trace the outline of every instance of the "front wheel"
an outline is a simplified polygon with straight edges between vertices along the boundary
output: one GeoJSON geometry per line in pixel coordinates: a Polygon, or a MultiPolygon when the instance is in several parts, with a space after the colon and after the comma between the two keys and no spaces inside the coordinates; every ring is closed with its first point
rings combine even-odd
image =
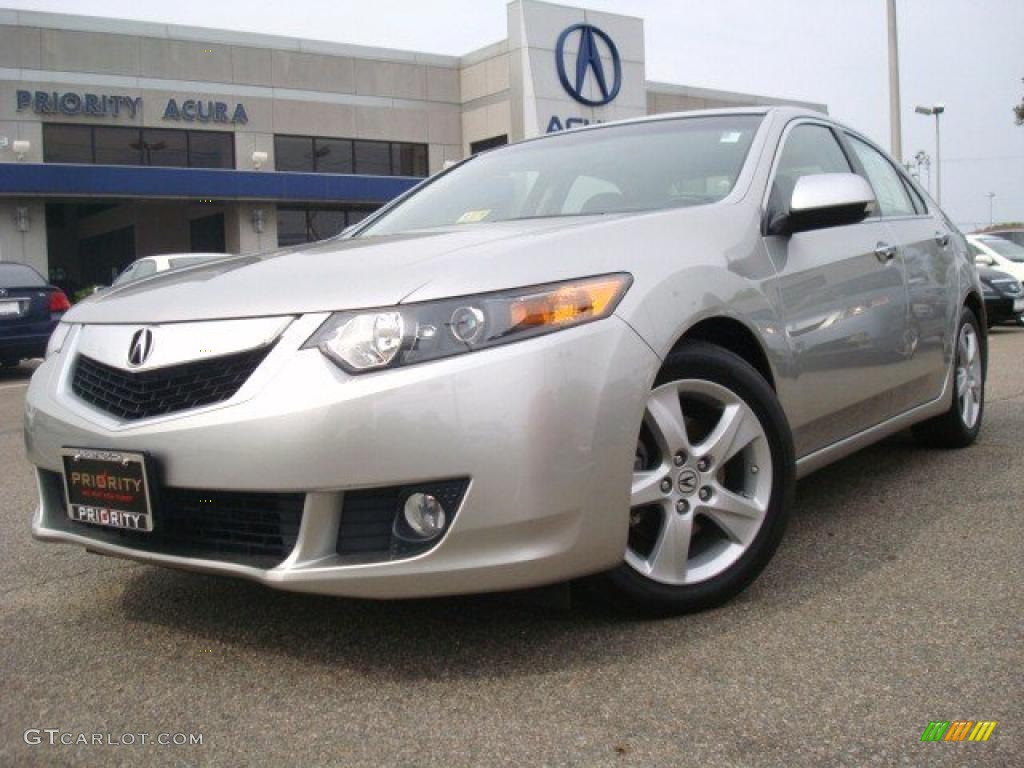
{"type": "Polygon", "coordinates": [[[735,354],[711,344],[695,341],[669,356],[651,391],[638,437],[632,482],[628,542],[623,565],[599,578],[616,603],[652,613],[679,613],[705,609],[721,604],[749,585],[769,562],[783,536],[794,484],[795,466],[791,436],[782,408],[768,382],[750,365],[735,354]]]}

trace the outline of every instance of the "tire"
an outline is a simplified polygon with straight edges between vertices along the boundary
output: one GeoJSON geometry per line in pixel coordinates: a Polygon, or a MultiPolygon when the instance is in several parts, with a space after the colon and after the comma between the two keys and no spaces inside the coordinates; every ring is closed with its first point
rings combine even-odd
{"type": "Polygon", "coordinates": [[[691,342],[669,356],[655,381],[640,431],[631,492],[630,533],[624,563],[592,580],[592,590],[619,609],[658,615],[693,612],[719,606],[746,588],[768,564],[783,537],[790,510],[795,480],[794,452],[788,422],[771,386],[749,363],[730,351],[705,342],[691,342]],[[682,429],[673,433],[671,417],[673,399],[682,429]],[[676,445],[686,446],[673,454],[667,434],[675,434],[676,445]]]}
{"type": "Polygon", "coordinates": [[[953,398],[950,407],[945,413],[917,425],[912,430],[916,441],[924,447],[951,449],[967,447],[975,442],[981,429],[984,411],[987,352],[980,324],[971,308],[964,307],[958,327],[957,335],[953,398]],[[965,388],[974,397],[976,409],[967,409],[964,404],[965,388]],[[973,337],[973,347],[963,348],[964,336],[973,337]],[[966,353],[968,357],[967,366],[962,359],[966,353]]]}

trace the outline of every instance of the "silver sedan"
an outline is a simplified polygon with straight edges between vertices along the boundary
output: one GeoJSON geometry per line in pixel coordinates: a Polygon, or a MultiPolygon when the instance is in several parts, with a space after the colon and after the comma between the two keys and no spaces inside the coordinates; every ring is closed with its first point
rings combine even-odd
{"type": "Polygon", "coordinates": [[[24,426],[28,456],[37,469],[39,504],[32,525],[35,537],[162,565],[240,576],[284,589],[374,598],[422,596],[519,588],[581,578],[612,601],[650,611],[688,611],[717,605],[746,587],[768,563],[784,534],[795,479],[907,426],[927,444],[962,447],[974,441],[982,424],[986,344],[982,291],[964,241],[933,200],[871,141],[815,112],[775,108],[688,113],[601,125],[520,143],[479,155],[433,177],[339,238],[304,247],[196,266],[114,289],[65,315],[29,388],[24,426]]]}

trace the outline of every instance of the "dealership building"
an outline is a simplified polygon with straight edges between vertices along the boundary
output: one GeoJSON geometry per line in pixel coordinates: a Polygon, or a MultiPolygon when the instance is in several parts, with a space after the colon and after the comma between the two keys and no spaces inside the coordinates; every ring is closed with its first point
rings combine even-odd
{"type": "Polygon", "coordinates": [[[785,103],[825,110],[825,105],[649,81],[646,77],[643,19],[527,0],[516,0],[507,6],[507,39],[460,57],[202,28],[0,9],[0,260],[27,262],[69,291],[107,282],[135,257],[191,251],[248,252],[331,236],[450,162],[501,144],[593,122],[696,109],[785,103]]]}

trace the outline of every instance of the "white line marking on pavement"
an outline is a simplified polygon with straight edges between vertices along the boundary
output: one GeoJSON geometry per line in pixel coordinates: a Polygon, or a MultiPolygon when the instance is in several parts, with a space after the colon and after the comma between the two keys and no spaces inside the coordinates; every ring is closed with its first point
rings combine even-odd
{"type": "Polygon", "coordinates": [[[24,382],[22,383],[8,384],[4,385],[0,385],[0,391],[4,390],[22,388],[27,388],[29,382],[24,382]]]}

